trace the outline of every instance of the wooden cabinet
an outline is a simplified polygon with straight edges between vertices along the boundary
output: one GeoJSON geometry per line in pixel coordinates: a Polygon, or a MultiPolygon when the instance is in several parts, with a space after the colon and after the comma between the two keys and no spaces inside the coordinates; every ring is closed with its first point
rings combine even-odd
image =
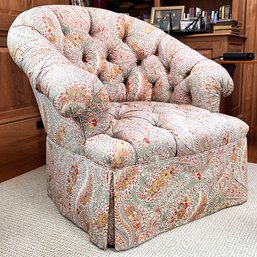
{"type": "Polygon", "coordinates": [[[44,129],[40,128],[38,121],[41,120],[37,105],[28,80],[25,75],[12,60],[8,52],[7,45],[7,36],[8,30],[13,21],[18,14],[32,7],[47,4],[69,4],[69,0],[24,0],[20,1],[14,0],[0,0],[0,68],[0,90],[1,94],[0,109],[0,182],[18,175],[38,167],[45,163],[45,134],[44,129]]]}

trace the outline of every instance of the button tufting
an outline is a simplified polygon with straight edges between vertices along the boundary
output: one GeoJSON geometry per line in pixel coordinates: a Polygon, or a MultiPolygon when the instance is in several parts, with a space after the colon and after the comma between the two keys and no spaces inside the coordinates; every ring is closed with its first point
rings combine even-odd
{"type": "Polygon", "coordinates": [[[85,54],[83,54],[82,58],[82,62],[87,62],[87,58],[85,54]]]}
{"type": "Polygon", "coordinates": [[[137,60],[137,66],[141,66],[142,60],[137,60]]]}
{"type": "Polygon", "coordinates": [[[123,83],[125,86],[126,88],[127,85],[128,77],[124,77],[123,83]]]}
{"type": "Polygon", "coordinates": [[[185,74],[184,78],[186,78],[190,75],[191,71],[192,70],[189,70],[185,72],[185,74]]]}
{"type": "Polygon", "coordinates": [[[109,53],[106,57],[106,61],[108,62],[112,62],[112,60],[110,56],[110,55],[109,53]]]}
{"type": "Polygon", "coordinates": [[[174,85],[171,85],[169,89],[171,93],[172,92],[173,94],[174,90],[174,85]]]}

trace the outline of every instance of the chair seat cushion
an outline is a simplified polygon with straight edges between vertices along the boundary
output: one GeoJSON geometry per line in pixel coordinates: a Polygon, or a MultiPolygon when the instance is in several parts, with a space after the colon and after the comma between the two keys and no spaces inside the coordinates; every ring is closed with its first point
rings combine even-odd
{"type": "Polygon", "coordinates": [[[97,135],[87,140],[85,146],[85,153],[88,158],[101,165],[117,168],[139,164],[144,164],[174,157],[187,156],[208,151],[214,148],[223,146],[246,136],[249,127],[243,122],[233,117],[222,114],[212,113],[206,110],[189,105],[185,105],[159,102],[124,102],[122,103],[111,103],[109,112],[111,116],[111,125],[110,132],[106,134],[97,135]]]}

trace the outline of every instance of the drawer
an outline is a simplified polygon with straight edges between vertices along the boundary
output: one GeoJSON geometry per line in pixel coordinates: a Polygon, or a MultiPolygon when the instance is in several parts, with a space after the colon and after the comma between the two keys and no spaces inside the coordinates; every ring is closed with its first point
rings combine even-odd
{"type": "Polygon", "coordinates": [[[0,125],[0,182],[11,178],[36,168],[45,164],[45,140],[46,136],[45,132],[43,128],[37,128],[37,122],[42,119],[39,117],[32,118],[14,122],[0,125]]]}

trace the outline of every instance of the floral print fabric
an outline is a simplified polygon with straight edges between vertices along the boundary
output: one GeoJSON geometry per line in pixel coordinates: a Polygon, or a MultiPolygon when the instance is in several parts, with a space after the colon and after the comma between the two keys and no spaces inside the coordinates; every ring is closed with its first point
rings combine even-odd
{"type": "Polygon", "coordinates": [[[176,157],[144,165],[133,165],[118,169],[105,168],[80,155],[75,154],[60,147],[47,139],[47,158],[48,192],[55,202],[60,212],[90,234],[90,240],[104,250],[109,245],[114,245],[116,250],[125,250],[136,246],[156,236],[161,233],[231,206],[241,204],[247,200],[247,179],[246,175],[247,161],[247,140],[243,138],[225,145],[198,154],[176,157]]]}
{"type": "Polygon", "coordinates": [[[106,10],[91,8],[82,8],[71,6],[50,6],[35,8],[18,17],[11,28],[12,36],[8,38],[8,46],[10,53],[18,63],[26,72],[37,89],[46,95],[62,115],[69,117],[74,117],[81,114],[89,108],[99,111],[107,110],[109,101],[132,101],[153,100],[158,101],[188,103],[215,112],[219,110],[220,97],[229,95],[233,89],[233,83],[226,70],[214,62],[206,58],[160,30],[144,22],[125,15],[113,13],[106,10]],[[35,42],[28,47],[26,42],[35,42]],[[57,81],[54,85],[50,81],[57,81]]]}
{"type": "Polygon", "coordinates": [[[224,208],[245,202],[247,200],[246,175],[246,167],[247,163],[246,152],[246,139],[242,139],[222,147],[218,147],[208,151],[194,155],[172,158],[168,160],[161,161],[147,165],[142,165],[125,168],[114,173],[114,186],[115,246],[116,250],[122,250],[134,247],[150,239],[158,234],[200,218],[224,208]]]}
{"type": "Polygon", "coordinates": [[[233,83],[225,69],[155,27],[131,17],[96,8],[83,8],[72,6],[43,6],[26,11],[15,20],[8,33],[8,49],[15,62],[24,70],[30,80],[41,114],[47,134],[47,160],[48,194],[53,199],[61,213],[87,232],[92,242],[104,249],[109,245],[114,245],[117,250],[124,250],[138,245],[165,231],[202,217],[227,207],[243,203],[247,199],[246,178],[246,134],[249,127],[239,119],[216,113],[219,109],[220,97],[229,95],[233,89],[233,83]]]}

